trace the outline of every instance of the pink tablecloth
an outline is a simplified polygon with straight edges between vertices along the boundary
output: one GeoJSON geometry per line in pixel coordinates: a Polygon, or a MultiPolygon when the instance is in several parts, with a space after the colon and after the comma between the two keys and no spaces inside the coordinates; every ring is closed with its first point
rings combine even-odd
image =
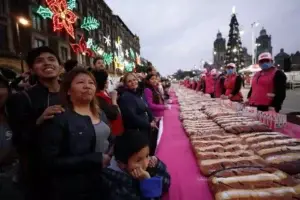
{"type": "Polygon", "coordinates": [[[283,133],[291,137],[296,138],[300,138],[300,126],[295,124],[291,123],[288,122],[283,129],[276,130],[283,133]]]}
{"type": "Polygon", "coordinates": [[[204,200],[211,200],[213,199],[208,187],[207,180],[204,176],[201,175],[197,166],[195,158],[193,153],[188,139],[184,132],[184,131],[179,120],[179,116],[178,105],[173,104],[172,109],[165,112],[164,121],[164,128],[161,140],[157,150],[157,156],[166,164],[171,175],[171,185],[168,196],[165,196],[164,200],[195,200],[199,199],[204,200]]]}

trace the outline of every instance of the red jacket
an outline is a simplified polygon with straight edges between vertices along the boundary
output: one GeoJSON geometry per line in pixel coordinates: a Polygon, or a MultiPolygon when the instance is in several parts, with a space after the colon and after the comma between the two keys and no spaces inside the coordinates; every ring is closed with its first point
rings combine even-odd
{"type": "MultiPolygon", "coordinates": [[[[122,118],[121,113],[120,113],[116,116],[118,117],[114,120],[110,120],[110,126],[112,134],[112,135],[117,136],[122,134],[124,130],[122,118]]],[[[112,105],[112,101],[110,97],[108,96],[106,92],[101,91],[101,92],[96,93],[96,96],[101,98],[105,100],[109,105],[112,105]]]]}
{"type": "Polygon", "coordinates": [[[215,98],[220,98],[222,94],[225,94],[223,93],[224,89],[224,78],[223,76],[219,76],[216,81],[215,86],[215,91],[214,95],[215,93],[215,98]]]}
{"type": "MultiPolygon", "coordinates": [[[[226,80],[225,78],[224,86],[226,90],[225,95],[227,96],[231,95],[235,86],[236,82],[237,75],[235,74],[231,74],[233,75],[227,75],[226,80]]],[[[229,99],[232,101],[242,101],[243,99],[243,97],[240,91],[235,95],[234,95],[229,99]]]]}
{"type": "Polygon", "coordinates": [[[209,94],[213,94],[214,93],[215,81],[214,77],[210,74],[207,74],[206,78],[205,79],[205,93],[209,94]]]}
{"type": "Polygon", "coordinates": [[[252,85],[251,83],[252,90],[251,95],[249,99],[249,103],[255,106],[269,106],[272,104],[273,98],[272,93],[273,95],[274,83],[274,78],[277,71],[277,69],[273,67],[272,68],[266,71],[261,71],[256,73],[253,78],[252,81],[252,85]]]}

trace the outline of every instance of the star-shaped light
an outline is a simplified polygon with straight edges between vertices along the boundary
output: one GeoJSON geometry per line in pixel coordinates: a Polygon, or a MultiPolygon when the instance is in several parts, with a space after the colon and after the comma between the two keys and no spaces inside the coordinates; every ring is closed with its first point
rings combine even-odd
{"type": "Polygon", "coordinates": [[[122,45],[122,41],[119,36],[116,42],[115,40],[115,45],[117,49],[120,49],[122,45]]]}
{"type": "Polygon", "coordinates": [[[104,41],[107,46],[111,46],[111,44],[110,35],[106,36],[106,38],[104,35],[103,39],[104,37],[104,41]]]}

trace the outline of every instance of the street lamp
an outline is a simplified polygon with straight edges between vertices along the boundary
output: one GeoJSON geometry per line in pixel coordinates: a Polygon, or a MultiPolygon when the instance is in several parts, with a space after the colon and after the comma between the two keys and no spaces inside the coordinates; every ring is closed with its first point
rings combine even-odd
{"type": "Polygon", "coordinates": [[[255,60],[255,56],[256,58],[255,53],[255,48],[256,50],[255,41],[255,28],[260,25],[259,24],[258,22],[254,22],[251,24],[252,34],[252,46],[251,44],[252,48],[252,64],[254,65],[256,61],[255,60]]]}
{"type": "Polygon", "coordinates": [[[29,21],[25,18],[23,17],[19,17],[18,19],[17,17],[16,23],[17,39],[18,39],[19,55],[19,56],[21,60],[21,70],[22,74],[24,72],[24,68],[23,55],[21,44],[20,34],[20,30],[19,25],[25,26],[25,27],[29,25],[29,21]]]}

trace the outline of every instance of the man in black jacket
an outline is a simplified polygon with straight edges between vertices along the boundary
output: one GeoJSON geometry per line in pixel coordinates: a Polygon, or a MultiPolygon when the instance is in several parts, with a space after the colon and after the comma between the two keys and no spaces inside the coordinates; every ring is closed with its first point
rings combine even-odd
{"type": "Polygon", "coordinates": [[[59,76],[61,69],[60,60],[56,53],[48,47],[38,47],[29,52],[26,61],[29,68],[37,78],[37,84],[26,90],[11,96],[7,103],[6,108],[8,115],[9,124],[13,132],[13,142],[17,150],[20,159],[21,177],[26,190],[26,198],[31,199],[42,199],[40,194],[43,194],[42,189],[37,187],[42,179],[41,174],[38,170],[37,151],[36,152],[37,141],[37,137],[39,133],[39,126],[46,120],[53,118],[55,114],[63,112],[64,110],[60,104],[58,94],[60,88],[59,81],[59,76]]]}

